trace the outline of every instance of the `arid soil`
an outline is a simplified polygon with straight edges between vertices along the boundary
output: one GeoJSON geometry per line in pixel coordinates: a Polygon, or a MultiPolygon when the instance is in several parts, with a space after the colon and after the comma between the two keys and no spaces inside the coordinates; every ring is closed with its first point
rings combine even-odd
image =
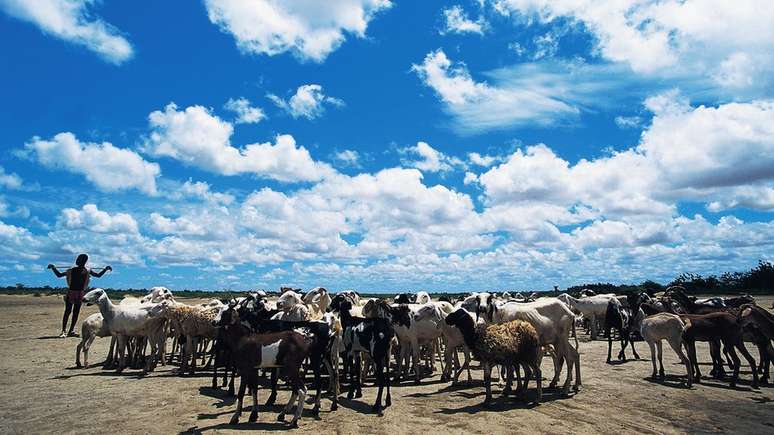
{"type": "MultiPolygon", "coordinates": [[[[745,364],[738,387],[730,390],[727,382],[707,380],[689,390],[681,386],[686,372],[666,343],[664,363],[668,376],[666,384],[650,382],[651,363],[647,345],[639,341],[636,346],[641,359],[613,365],[605,364],[607,342],[580,342],[583,386],[578,394],[564,399],[551,390],[544,390],[544,402],[538,406],[527,406],[514,400],[498,398],[492,409],[482,409],[483,391],[480,371],[474,370],[474,382],[454,387],[440,381],[438,375],[424,379],[419,387],[409,383],[392,388],[393,404],[381,418],[369,412],[376,390],[368,383],[362,399],[348,401],[343,394],[338,412],[329,412],[330,402],[326,398],[318,421],[306,411],[296,432],[323,433],[576,433],[699,433],[716,432],[774,434],[774,386],[750,389],[750,370],[745,364]]],[[[118,375],[97,365],[87,369],[74,369],[75,348],[80,338],[57,339],[62,310],[61,297],[1,296],[0,301],[0,433],[138,433],[225,432],[246,430],[285,430],[275,419],[280,407],[261,408],[258,423],[248,425],[246,412],[239,427],[228,426],[236,402],[222,391],[210,388],[210,372],[188,377],[175,377],[170,366],[162,366],[146,377],[134,369],[118,375]]],[[[102,362],[106,354],[110,339],[97,339],[89,355],[92,365],[102,362]]],[[[707,345],[699,344],[699,355],[706,372],[709,359],[707,345]]],[[[554,374],[548,358],[543,365],[546,379],[554,374]]],[[[284,404],[290,394],[281,390],[277,402],[284,404]]],[[[98,309],[84,306],[81,320],[98,309]]],[[[259,391],[259,401],[266,401],[267,391],[259,391]]],[[[770,298],[760,301],[770,308],[770,298]]],[[[758,352],[748,346],[756,360],[758,352]]]]}

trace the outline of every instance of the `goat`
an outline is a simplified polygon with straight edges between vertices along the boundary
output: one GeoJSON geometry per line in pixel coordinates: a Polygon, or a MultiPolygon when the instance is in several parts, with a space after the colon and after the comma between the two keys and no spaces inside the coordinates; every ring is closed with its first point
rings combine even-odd
{"type": "Polygon", "coordinates": [[[354,364],[348,364],[350,369],[350,384],[347,398],[362,397],[361,384],[360,380],[361,352],[370,355],[375,365],[375,373],[378,390],[376,401],[372,407],[373,411],[379,415],[383,415],[381,402],[384,386],[387,389],[385,407],[391,406],[391,399],[389,377],[389,358],[391,341],[394,335],[394,331],[390,319],[378,318],[367,319],[354,317],[350,315],[351,304],[349,300],[343,300],[340,305],[341,313],[341,320],[343,328],[343,341],[346,358],[350,360],[354,359],[354,364]]]}
{"type": "Polygon", "coordinates": [[[617,329],[621,343],[621,349],[618,355],[618,359],[626,362],[625,350],[628,343],[630,343],[635,359],[640,359],[634,346],[634,342],[631,337],[632,325],[634,317],[627,307],[625,309],[617,299],[609,299],[605,317],[605,335],[608,339],[608,350],[606,363],[611,363],[611,354],[613,338],[611,329],[617,329]]]}
{"type": "Polygon", "coordinates": [[[692,384],[692,371],[688,357],[683,353],[682,346],[683,341],[682,336],[685,326],[684,322],[676,315],[669,313],[659,313],[646,317],[641,323],[640,328],[640,332],[644,340],[648,343],[651,353],[651,358],[653,369],[652,376],[653,380],[657,380],[656,361],[656,350],[658,350],[659,371],[658,374],[663,381],[664,376],[662,340],[666,339],[669,344],[678,356],[686,368],[687,374],[687,386],[690,388],[692,384]]]}
{"type": "MultiPolygon", "coordinates": [[[[331,354],[331,345],[333,337],[328,323],[320,321],[288,321],[273,319],[269,319],[270,311],[266,309],[262,299],[252,304],[248,303],[237,306],[237,310],[244,326],[249,328],[251,332],[260,333],[278,332],[301,328],[305,330],[312,340],[309,356],[314,377],[314,384],[316,389],[315,402],[313,413],[317,414],[320,408],[321,384],[321,368],[325,365],[333,383],[337,384],[338,380],[337,372],[332,368],[332,358],[337,357],[331,354]]],[[[272,375],[272,391],[267,401],[267,405],[273,404],[276,397],[276,376],[272,375]]],[[[334,390],[332,410],[336,410],[338,406],[336,390],[334,390]]]]}
{"type": "Polygon", "coordinates": [[[291,397],[283,410],[278,416],[277,420],[283,422],[286,413],[290,411],[294,402],[296,402],[296,411],[288,427],[298,427],[298,420],[301,415],[306,395],[306,389],[301,375],[302,363],[311,351],[312,341],[308,335],[294,330],[264,333],[251,333],[248,328],[242,325],[237,310],[232,305],[213,320],[213,325],[223,328],[224,332],[223,336],[224,344],[229,347],[234,359],[235,366],[240,375],[241,379],[238,395],[237,408],[230,421],[232,425],[237,424],[242,411],[243,400],[246,387],[250,387],[252,391],[253,405],[248,422],[257,422],[258,403],[257,405],[258,377],[256,368],[280,368],[280,376],[286,379],[292,390],[291,397]]]}
{"type": "Polygon", "coordinates": [[[683,340],[685,341],[689,359],[694,370],[696,382],[700,382],[701,375],[696,358],[695,340],[714,342],[721,341],[725,350],[729,353],[734,363],[734,370],[730,384],[732,388],[736,385],[739,375],[740,361],[734,349],[739,350],[750,365],[753,373],[753,388],[758,388],[758,378],[755,361],[744,346],[742,338],[742,328],[735,316],[725,312],[718,312],[702,315],[680,315],[681,319],[687,324],[683,334],[683,340]]]}
{"type": "Polygon", "coordinates": [[[126,344],[129,337],[147,337],[151,346],[151,357],[146,363],[143,371],[153,370],[161,342],[165,338],[163,333],[164,329],[164,319],[160,317],[159,305],[151,305],[129,304],[125,306],[113,304],[105,291],[101,287],[87,292],[83,298],[83,302],[89,305],[96,303],[111,335],[117,338],[118,365],[116,371],[120,373],[125,367],[126,344]]]}

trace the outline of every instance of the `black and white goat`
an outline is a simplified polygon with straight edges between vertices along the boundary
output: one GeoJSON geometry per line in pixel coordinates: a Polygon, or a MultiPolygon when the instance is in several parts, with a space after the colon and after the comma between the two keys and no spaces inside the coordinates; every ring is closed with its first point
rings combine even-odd
{"type": "MultiPolygon", "coordinates": [[[[322,384],[321,371],[324,365],[334,385],[338,384],[338,373],[333,367],[333,359],[339,356],[331,354],[331,344],[333,339],[329,325],[321,321],[288,321],[271,319],[271,316],[277,311],[267,308],[265,298],[247,298],[237,306],[237,308],[243,325],[249,328],[252,332],[259,333],[281,332],[300,328],[308,332],[312,341],[309,357],[310,364],[314,377],[314,386],[316,390],[313,413],[318,414],[320,407],[320,401],[322,384]]],[[[276,373],[272,373],[272,392],[267,401],[268,406],[273,404],[276,397],[277,385],[277,378],[276,373]]],[[[337,391],[333,391],[331,410],[336,410],[338,406],[337,397],[337,391]]]]}
{"type": "Polygon", "coordinates": [[[278,416],[278,421],[284,421],[285,414],[289,412],[295,402],[297,406],[289,427],[297,427],[303,408],[306,392],[302,372],[303,361],[312,351],[312,338],[305,330],[291,330],[261,333],[253,333],[242,323],[237,309],[233,305],[219,314],[213,323],[223,330],[221,338],[230,351],[236,368],[241,378],[236,411],[230,420],[230,424],[237,424],[242,411],[243,399],[247,385],[252,389],[253,406],[249,419],[250,423],[257,421],[258,402],[257,404],[258,376],[257,368],[279,368],[281,377],[285,379],[291,387],[292,395],[284,409],[278,416]]]}
{"type": "Polygon", "coordinates": [[[636,351],[632,337],[632,327],[634,320],[634,316],[629,308],[625,308],[617,298],[611,298],[608,303],[605,318],[605,335],[608,339],[608,346],[607,363],[611,362],[612,343],[613,341],[611,329],[617,329],[621,343],[621,349],[618,355],[618,359],[626,361],[625,351],[627,344],[631,343],[631,348],[636,360],[640,358],[636,351]]]}
{"type": "Polygon", "coordinates": [[[394,330],[390,319],[382,318],[360,318],[354,317],[350,314],[351,304],[350,300],[342,300],[339,306],[343,331],[343,341],[345,352],[345,359],[350,361],[345,366],[349,368],[349,386],[348,399],[362,397],[361,382],[360,378],[362,359],[361,354],[365,353],[369,355],[374,363],[376,381],[378,388],[377,398],[371,410],[382,416],[382,400],[383,390],[385,386],[387,390],[385,402],[385,407],[390,407],[391,401],[389,374],[389,360],[391,341],[394,335],[394,330]]]}

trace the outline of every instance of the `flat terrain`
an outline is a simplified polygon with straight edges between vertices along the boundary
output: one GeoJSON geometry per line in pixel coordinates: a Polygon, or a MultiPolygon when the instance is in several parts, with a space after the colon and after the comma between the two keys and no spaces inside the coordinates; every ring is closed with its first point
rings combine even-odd
{"type": "MultiPolygon", "coordinates": [[[[406,384],[392,388],[393,404],[381,418],[369,413],[376,391],[370,384],[364,390],[364,397],[355,401],[341,400],[338,412],[329,413],[330,401],[324,399],[319,421],[305,413],[296,432],[341,433],[572,433],[685,433],[729,432],[738,433],[774,433],[774,387],[764,386],[758,390],[750,389],[750,369],[744,366],[738,388],[729,390],[727,382],[709,380],[689,390],[681,386],[686,371],[666,343],[664,363],[668,375],[667,384],[654,383],[647,379],[651,371],[648,347],[640,341],[636,346],[642,359],[614,365],[605,364],[607,345],[604,341],[580,343],[583,387],[575,396],[560,399],[553,390],[544,390],[544,403],[534,408],[512,400],[498,399],[492,409],[482,409],[483,391],[480,371],[474,370],[474,383],[456,387],[440,382],[438,376],[424,379],[421,385],[406,384]]],[[[60,297],[0,296],[0,433],[173,433],[189,431],[229,432],[235,429],[274,430],[283,428],[275,420],[279,407],[261,408],[258,423],[228,426],[235,402],[221,391],[211,389],[209,376],[180,377],[173,375],[171,366],[163,366],[144,378],[138,370],[126,370],[121,376],[97,367],[74,369],[75,348],[80,338],[57,339],[63,306],[60,297]]],[[[90,353],[90,363],[100,363],[108,351],[109,339],[97,339],[90,353]]],[[[709,362],[708,347],[699,343],[700,362],[709,362]]],[[[545,378],[553,376],[550,360],[546,359],[543,365],[545,378]]],[[[290,394],[281,390],[276,403],[284,404],[290,394]]],[[[84,307],[81,319],[96,311],[96,307],[84,307]]],[[[758,299],[766,307],[771,307],[771,298],[758,299]]],[[[269,393],[260,391],[258,400],[264,401],[269,393]]]]}

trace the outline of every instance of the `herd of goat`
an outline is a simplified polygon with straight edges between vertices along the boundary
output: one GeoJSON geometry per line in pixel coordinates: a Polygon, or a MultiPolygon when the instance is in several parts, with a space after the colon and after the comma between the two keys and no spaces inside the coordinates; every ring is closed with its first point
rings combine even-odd
{"type": "Polygon", "coordinates": [[[83,320],[81,340],[76,349],[76,366],[88,365],[88,350],[96,337],[113,337],[105,365],[121,372],[127,365],[148,371],[178,359],[180,375],[197,371],[197,360],[213,370],[212,387],[216,389],[222,376],[222,386],[233,396],[235,376],[240,378],[236,410],[230,423],[237,424],[248,387],[254,404],[248,421],[257,421],[257,388],[262,377],[270,378],[271,392],[266,404],[274,404],[279,378],[285,381],[292,395],[277,420],[292,412],[291,427],[297,426],[307,396],[307,371],[313,373],[314,414],[320,410],[321,390],[327,387],[334,411],[338,405],[340,368],[347,377],[349,399],[362,397],[361,382],[372,373],[378,390],[372,410],[380,415],[391,403],[390,385],[412,376],[416,384],[440,362],[443,381],[457,382],[463,371],[471,381],[470,355],[482,365],[486,393],[484,407],[492,403],[491,382],[494,367],[505,382],[503,394],[525,399],[529,381],[536,382],[535,402],[540,402],[542,391],[541,361],[547,354],[553,359],[554,374],[548,388],[556,388],[563,368],[567,373],[560,392],[568,396],[571,386],[576,392],[582,384],[576,327],[585,327],[595,340],[601,328],[608,341],[607,362],[611,362],[614,335],[622,342],[617,358],[625,361],[627,345],[638,359],[634,345],[637,334],[650,346],[654,380],[663,380],[662,341],[666,340],[685,366],[687,387],[701,380],[694,342],[709,342],[712,361],[711,376],[723,379],[726,365],[732,370],[731,387],[737,383],[741,363],[737,350],[752,368],[752,387],[768,382],[774,332],[774,315],[756,304],[752,296],[700,299],[686,295],[683,288],[674,285],[661,294],[598,295],[586,290],[578,298],[565,294],[555,297],[502,293],[473,293],[455,300],[433,300],[426,292],[400,294],[391,300],[361,298],[354,290],[331,294],[320,286],[305,293],[287,288],[272,302],[263,291],[227,301],[216,300],[196,306],[177,302],[169,288],[155,287],[143,298],[127,297],[115,304],[101,288],[86,293],[83,302],[98,305],[100,311],[83,320]],[[755,343],[759,354],[758,366],[743,342],[755,343]],[[395,362],[391,380],[391,357],[395,362]]]}

